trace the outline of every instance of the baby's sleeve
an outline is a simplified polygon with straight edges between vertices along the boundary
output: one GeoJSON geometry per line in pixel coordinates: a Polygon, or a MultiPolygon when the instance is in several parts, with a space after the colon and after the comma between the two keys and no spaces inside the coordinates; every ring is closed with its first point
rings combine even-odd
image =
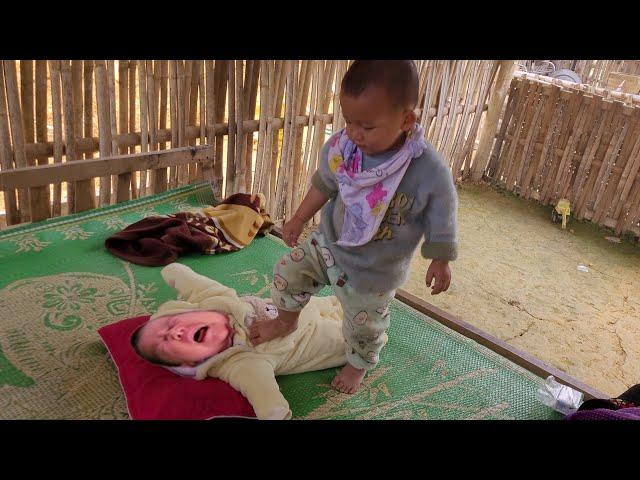
{"type": "Polygon", "coordinates": [[[422,256],[426,258],[451,261],[456,259],[458,254],[458,232],[457,219],[458,197],[450,170],[442,161],[438,160],[437,167],[433,169],[433,180],[427,206],[424,215],[425,239],[421,249],[422,256]]]}
{"type": "Polygon", "coordinates": [[[179,263],[173,263],[168,265],[161,270],[161,274],[166,283],[171,287],[177,290],[181,299],[189,301],[195,295],[199,296],[206,290],[207,296],[225,296],[236,297],[236,291],[212,279],[196,273],[188,267],[179,263]]]}
{"type": "Polygon", "coordinates": [[[331,170],[328,157],[329,149],[329,142],[326,142],[321,150],[318,168],[312,177],[311,180],[312,185],[329,198],[332,198],[336,196],[338,192],[338,185],[336,180],[335,173],[331,170]]]}
{"type": "Polygon", "coordinates": [[[235,361],[231,358],[227,364],[220,367],[216,376],[222,380],[227,382],[235,389],[244,395],[251,404],[258,419],[265,420],[281,420],[290,419],[292,415],[288,402],[281,393],[275,377],[273,365],[264,359],[253,356],[249,356],[235,361]]]}

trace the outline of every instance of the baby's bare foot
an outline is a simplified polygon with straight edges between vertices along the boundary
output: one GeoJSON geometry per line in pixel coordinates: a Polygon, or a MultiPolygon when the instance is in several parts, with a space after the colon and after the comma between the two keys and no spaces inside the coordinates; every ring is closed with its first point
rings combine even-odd
{"type": "Polygon", "coordinates": [[[359,388],[365,375],[366,371],[365,369],[357,369],[348,363],[347,363],[332,381],[332,387],[337,390],[343,393],[352,394],[356,392],[359,388]]]}
{"type": "Polygon", "coordinates": [[[249,330],[249,337],[253,345],[255,346],[279,337],[283,337],[295,331],[297,327],[297,319],[294,321],[288,321],[281,318],[277,318],[273,320],[257,322],[252,325],[249,330]]]}

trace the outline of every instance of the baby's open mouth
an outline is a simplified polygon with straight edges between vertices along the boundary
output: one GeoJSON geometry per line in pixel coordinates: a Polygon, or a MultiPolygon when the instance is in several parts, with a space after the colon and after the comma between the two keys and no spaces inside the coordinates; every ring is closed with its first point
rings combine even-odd
{"type": "Polygon", "coordinates": [[[204,340],[208,328],[209,327],[205,326],[197,330],[194,335],[194,341],[200,343],[204,340]]]}

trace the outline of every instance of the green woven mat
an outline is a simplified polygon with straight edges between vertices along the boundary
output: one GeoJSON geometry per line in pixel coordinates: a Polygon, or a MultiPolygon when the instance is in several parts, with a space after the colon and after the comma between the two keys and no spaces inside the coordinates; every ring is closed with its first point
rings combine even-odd
{"type": "MultiPolygon", "coordinates": [[[[169,213],[212,202],[210,190],[202,185],[186,187],[140,200],[0,232],[0,419],[126,419],[128,415],[115,368],[96,331],[100,326],[125,318],[153,312],[160,303],[176,295],[162,280],[158,268],[143,267],[127,263],[107,253],[103,246],[107,236],[148,215],[169,213]]],[[[536,401],[535,393],[542,380],[496,354],[399,302],[392,303],[391,339],[382,354],[379,366],[368,375],[362,390],[351,396],[338,393],[328,388],[336,369],[282,377],[278,381],[297,418],[374,419],[557,419],[559,415],[536,401]]],[[[277,238],[269,236],[257,239],[245,249],[231,254],[183,257],[179,260],[198,272],[212,277],[244,294],[267,295],[272,266],[287,249],[277,238]]]]}

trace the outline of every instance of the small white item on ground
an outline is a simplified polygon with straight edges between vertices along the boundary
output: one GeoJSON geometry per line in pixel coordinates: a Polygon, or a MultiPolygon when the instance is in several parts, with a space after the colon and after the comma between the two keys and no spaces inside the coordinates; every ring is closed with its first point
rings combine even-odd
{"type": "Polygon", "coordinates": [[[607,239],[606,240],[612,243],[621,243],[621,239],[617,237],[609,236],[603,238],[607,239]]]}
{"type": "Polygon", "coordinates": [[[565,385],[558,383],[553,376],[548,376],[543,386],[538,389],[536,396],[540,402],[552,408],[556,411],[564,415],[568,415],[575,412],[579,408],[582,403],[583,397],[583,393],[565,385]]]}
{"type": "Polygon", "coordinates": [[[582,264],[578,264],[577,266],[577,270],[584,272],[589,272],[589,268],[586,266],[582,264]]]}

